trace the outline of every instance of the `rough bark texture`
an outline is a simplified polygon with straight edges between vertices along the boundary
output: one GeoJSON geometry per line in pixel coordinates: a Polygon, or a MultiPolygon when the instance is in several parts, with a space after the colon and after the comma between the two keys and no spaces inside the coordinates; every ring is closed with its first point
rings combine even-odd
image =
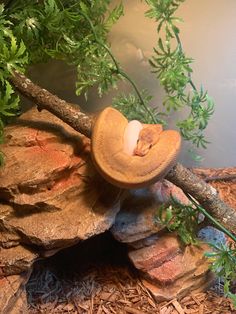
{"type": "MultiPolygon", "coordinates": [[[[91,137],[92,127],[92,118],[81,112],[80,111],[78,106],[68,103],[47,91],[36,85],[25,76],[16,72],[11,81],[18,91],[35,102],[38,106],[39,110],[45,109],[52,113],[78,131],[88,137],[91,137]]],[[[223,225],[234,233],[236,232],[236,210],[232,209],[219,198],[216,192],[213,188],[180,164],[176,164],[166,177],[166,178],[184,190],[184,192],[190,194],[204,207],[211,212],[213,216],[220,220],[223,225]]]]}
{"type": "Polygon", "coordinates": [[[230,207],[218,197],[217,191],[210,185],[205,182],[192,172],[184,167],[179,163],[170,170],[166,177],[170,181],[183,189],[185,193],[191,194],[197,201],[217,219],[227,228],[235,232],[236,228],[236,210],[230,207]]]}
{"type": "Polygon", "coordinates": [[[90,138],[91,136],[92,122],[92,118],[80,111],[79,106],[75,104],[69,103],[52,94],[51,93],[35,84],[28,78],[24,75],[17,72],[16,71],[13,77],[12,75],[11,81],[18,91],[22,94],[36,103],[39,111],[45,109],[61,119],[63,121],[79,132],[90,138]]]}

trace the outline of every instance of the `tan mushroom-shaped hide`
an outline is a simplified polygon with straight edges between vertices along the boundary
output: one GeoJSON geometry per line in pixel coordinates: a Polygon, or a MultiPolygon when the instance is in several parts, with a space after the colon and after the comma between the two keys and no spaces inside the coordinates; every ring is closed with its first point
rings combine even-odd
{"type": "Polygon", "coordinates": [[[180,134],[177,131],[171,130],[162,131],[156,144],[152,146],[145,156],[128,155],[124,150],[124,133],[129,121],[118,111],[111,107],[106,107],[98,116],[94,124],[92,132],[92,157],[95,165],[100,174],[109,182],[121,188],[136,188],[143,187],[155,182],[167,174],[170,169],[174,166],[178,154],[180,150],[181,140],[180,134]]]}

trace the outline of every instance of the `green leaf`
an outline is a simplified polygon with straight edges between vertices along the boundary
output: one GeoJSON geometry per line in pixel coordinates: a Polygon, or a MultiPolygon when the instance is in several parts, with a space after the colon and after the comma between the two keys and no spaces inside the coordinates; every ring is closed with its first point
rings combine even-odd
{"type": "MultiPolygon", "coordinates": [[[[131,93],[127,95],[121,94],[113,99],[112,106],[121,112],[122,112],[122,114],[126,116],[128,120],[138,120],[144,123],[151,124],[153,123],[153,121],[149,113],[148,113],[140,102],[139,98],[134,94],[131,93]]],[[[146,107],[151,111],[157,122],[161,124],[166,125],[166,121],[162,119],[165,115],[159,112],[159,108],[151,106],[150,101],[152,100],[152,96],[149,94],[147,90],[143,90],[142,92],[141,90],[141,95],[146,107]]]]}
{"type": "Polygon", "coordinates": [[[10,117],[14,116],[18,113],[19,109],[19,97],[14,94],[14,91],[12,87],[8,81],[5,81],[5,86],[2,86],[2,88],[0,92],[0,119],[1,123],[0,127],[3,128],[3,122],[1,121],[7,121],[7,118],[10,117]]]}
{"type": "Polygon", "coordinates": [[[80,5],[79,3],[82,12],[86,14],[90,13],[89,12],[89,9],[86,4],[82,1],[80,1],[80,5]]]}
{"type": "Polygon", "coordinates": [[[190,155],[191,159],[198,163],[201,163],[204,159],[202,156],[198,155],[194,149],[189,149],[188,151],[190,155]]]}
{"type": "Polygon", "coordinates": [[[164,209],[164,205],[157,209],[157,213],[156,216],[163,225],[167,227],[169,231],[176,231],[180,237],[182,241],[186,244],[197,244],[198,242],[196,237],[196,233],[198,226],[198,219],[197,210],[194,206],[181,204],[177,199],[171,197],[171,205],[164,209]]]}
{"type": "Polygon", "coordinates": [[[169,224],[173,217],[172,208],[170,205],[166,210],[166,213],[164,221],[165,224],[169,224]]]}
{"type": "MultiPolygon", "coordinates": [[[[180,32],[177,24],[183,20],[175,16],[176,11],[180,5],[185,0],[161,0],[157,1],[153,0],[145,0],[149,6],[149,10],[145,14],[150,18],[154,18],[157,22],[157,32],[163,31],[162,37],[158,39],[157,47],[154,49],[154,53],[149,61],[153,73],[155,73],[166,93],[163,103],[165,110],[169,114],[173,111],[179,111],[189,106],[190,111],[187,117],[177,123],[183,138],[197,147],[206,148],[209,142],[205,139],[203,131],[205,130],[214,111],[214,102],[209,97],[201,85],[199,92],[191,79],[192,70],[191,66],[193,59],[186,56],[183,50],[182,44],[179,35],[180,32]],[[192,89],[189,92],[189,86],[192,89]]],[[[200,157],[194,160],[200,159],[200,157]]]]}
{"type": "Polygon", "coordinates": [[[121,3],[115,7],[109,14],[105,22],[105,24],[104,24],[107,30],[110,30],[112,26],[116,23],[121,16],[124,15],[124,8],[122,3],[121,3]]]}

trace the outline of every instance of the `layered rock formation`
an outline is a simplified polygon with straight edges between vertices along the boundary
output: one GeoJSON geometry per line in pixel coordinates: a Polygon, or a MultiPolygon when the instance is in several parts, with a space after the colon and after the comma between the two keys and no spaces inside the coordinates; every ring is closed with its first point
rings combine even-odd
{"type": "MultiPolygon", "coordinates": [[[[21,313],[25,297],[24,285],[35,261],[54,254],[58,251],[110,229],[117,240],[129,245],[130,249],[129,256],[134,265],[141,271],[145,283],[159,300],[166,299],[182,295],[189,289],[196,289],[208,280],[208,265],[203,257],[205,246],[184,248],[180,243],[176,235],[163,235],[163,226],[155,220],[156,209],[161,203],[169,200],[171,194],[184,203],[188,202],[182,191],[167,181],[157,183],[150,188],[127,192],[125,197],[123,192],[109,184],[98,175],[90,159],[90,144],[89,140],[46,111],[39,113],[35,108],[20,117],[15,124],[7,127],[5,131],[5,142],[0,148],[5,156],[5,165],[0,170],[0,283],[5,293],[0,292],[0,305],[3,313],[8,313],[11,308],[21,313]],[[124,200],[120,211],[120,199],[124,200]]],[[[25,307],[22,313],[26,313],[25,307]]]]}
{"type": "MultiPolygon", "coordinates": [[[[119,208],[119,190],[108,184],[97,174],[90,160],[89,147],[89,141],[81,135],[52,115],[45,111],[39,113],[35,108],[19,118],[15,124],[6,128],[5,135],[5,143],[0,147],[5,156],[5,165],[0,170],[0,277],[19,274],[30,269],[34,261],[45,256],[49,256],[62,249],[101,233],[110,228],[113,224],[119,208]]],[[[0,294],[0,300],[4,299],[4,295],[0,294]]]]}
{"type": "Polygon", "coordinates": [[[141,271],[141,277],[144,285],[150,290],[157,301],[163,301],[181,297],[192,291],[201,291],[208,287],[214,279],[212,274],[209,270],[209,261],[204,257],[204,253],[211,250],[208,245],[200,242],[197,246],[191,245],[185,246],[175,233],[169,234],[157,220],[155,224],[157,209],[163,199],[168,203],[171,189],[174,196],[181,202],[185,204],[189,201],[181,190],[169,182],[163,182],[161,196],[160,193],[160,187],[161,183],[158,183],[148,189],[131,192],[124,202],[121,209],[111,230],[115,238],[120,241],[126,243],[129,247],[129,257],[134,266],[141,271]]]}

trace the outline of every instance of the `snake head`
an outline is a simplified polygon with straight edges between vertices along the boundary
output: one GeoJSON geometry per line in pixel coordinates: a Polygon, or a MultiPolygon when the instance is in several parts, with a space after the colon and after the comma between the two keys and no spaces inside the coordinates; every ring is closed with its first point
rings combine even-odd
{"type": "Polygon", "coordinates": [[[163,125],[157,124],[155,125],[149,125],[145,127],[140,131],[139,136],[136,147],[134,151],[134,155],[136,155],[142,157],[146,155],[154,145],[158,142],[160,135],[161,132],[163,131],[162,126],[163,125]]]}
{"type": "Polygon", "coordinates": [[[153,143],[150,143],[146,141],[144,142],[139,139],[138,139],[136,147],[134,151],[134,155],[136,155],[142,157],[146,155],[152,147],[153,145],[153,143]]]}

